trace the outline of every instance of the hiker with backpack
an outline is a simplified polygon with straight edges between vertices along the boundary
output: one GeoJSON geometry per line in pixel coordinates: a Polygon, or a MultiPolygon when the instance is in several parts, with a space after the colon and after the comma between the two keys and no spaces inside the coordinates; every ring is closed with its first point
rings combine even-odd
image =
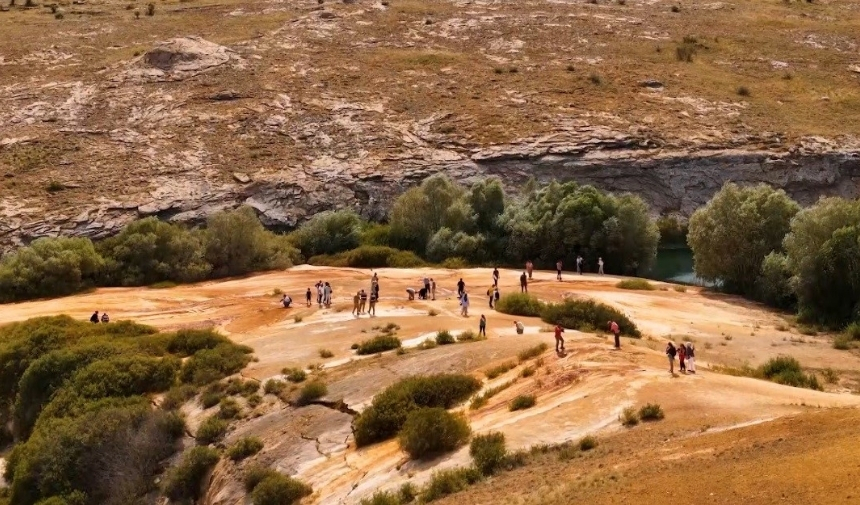
{"type": "Polygon", "coordinates": [[[674,375],[674,361],[677,351],[673,343],[670,341],[667,345],[665,353],[669,361],[669,367],[670,374],[674,375]]]}

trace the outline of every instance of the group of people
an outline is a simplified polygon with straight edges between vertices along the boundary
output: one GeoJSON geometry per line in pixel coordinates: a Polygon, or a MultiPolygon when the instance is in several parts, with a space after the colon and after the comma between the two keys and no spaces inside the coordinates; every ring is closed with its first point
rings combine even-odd
{"type": "MultiPolygon", "coordinates": [[[[584,269],[585,261],[582,256],[578,255],[575,261],[577,274],[582,275],[584,274],[584,269]]],[[[598,257],[597,266],[597,275],[604,275],[604,262],[602,257],[598,257]]],[[[562,281],[562,274],[563,264],[562,260],[558,260],[556,264],[557,276],[558,281],[562,281]]],[[[527,270],[531,264],[530,261],[526,263],[527,270]]],[[[529,278],[531,278],[531,274],[529,274],[529,278]]]]}
{"type": "MultiPolygon", "coordinates": [[[[432,278],[424,277],[422,280],[423,287],[417,290],[418,299],[423,300],[427,300],[429,299],[436,300],[436,281],[432,278]]],[[[409,300],[415,300],[416,290],[412,287],[406,289],[409,300]]]]}
{"type": "Polygon", "coordinates": [[[379,298],[379,282],[377,273],[374,272],[371,280],[370,293],[366,292],[362,287],[353,297],[353,307],[352,314],[358,317],[363,314],[368,313],[371,317],[375,317],[376,313],[375,308],[379,298]]]}
{"type": "Polygon", "coordinates": [[[101,318],[98,311],[94,311],[90,318],[90,322],[93,323],[107,323],[111,320],[110,319],[107,313],[102,313],[101,318]]]}
{"type": "Polygon", "coordinates": [[[695,357],[695,347],[692,342],[680,343],[677,346],[671,341],[667,343],[665,353],[669,362],[669,370],[670,374],[674,374],[674,366],[676,355],[679,361],[679,372],[684,374],[689,373],[696,374],[695,357]]]}

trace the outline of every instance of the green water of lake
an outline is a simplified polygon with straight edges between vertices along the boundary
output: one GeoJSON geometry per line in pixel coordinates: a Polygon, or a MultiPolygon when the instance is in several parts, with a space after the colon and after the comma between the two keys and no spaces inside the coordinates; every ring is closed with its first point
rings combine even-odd
{"type": "Polygon", "coordinates": [[[658,280],[698,285],[706,285],[708,284],[694,274],[693,267],[693,255],[690,249],[682,247],[676,248],[662,248],[658,250],[655,263],[648,275],[648,277],[658,280]]]}

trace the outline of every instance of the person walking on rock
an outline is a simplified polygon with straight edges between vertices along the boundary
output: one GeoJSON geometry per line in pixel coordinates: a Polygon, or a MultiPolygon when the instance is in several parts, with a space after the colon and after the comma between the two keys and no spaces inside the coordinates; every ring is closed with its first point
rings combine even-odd
{"type": "Polygon", "coordinates": [[[602,259],[602,257],[599,257],[598,260],[598,275],[604,275],[604,262],[602,259]]]}
{"type": "Polygon", "coordinates": [[[366,308],[367,304],[368,296],[364,289],[361,289],[360,294],[360,313],[363,314],[366,312],[366,308]]]}
{"type": "Polygon", "coordinates": [[[311,307],[312,303],[312,292],[310,287],[309,287],[306,292],[306,303],[307,307],[311,307]]]}
{"type": "Polygon", "coordinates": [[[665,353],[668,359],[669,363],[669,368],[670,374],[674,374],[674,361],[677,351],[673,343],[670,341],[667,345],[665,353]]]}
{"type": "Polygon", "coordinates": [[[465,283],[461,277],[457,284],[458,290],[458,298],[462,298],[462,297],[465,292],[465,283]]]}
{"type": "Polygon", "coordinates": [[[493,298],[493,307],[494,309],[500,299],[500,292],[497,286],[495,289],[494,287],[493,298]]]}
{"type": "Polygon", "coordinates": [[[498,286],[499,279],[500,275],[497,266],[493,271],[492,275],[493,279],[493,285],[494,287],[498,286]]]}
{"type": "Polygon", "coordinates": [[[521,293],[528,293],[528,278],[525,271],[524,271],[520,277],[521,293]]]}
{"type": "Polygon", "coordinates": [[[357,291],[353,298],[354,306],[353,304],[352,314],[358,316],[360,312],[360,291],[357,291]]]}
{"type": "Polygon", "coordinates": [[[435,281],[432,277],[430,280],[431,296],[433,301],[434,300],[435,302],[436,296],[436,283],[435,281]]]}
{"type": "Polygon", "coordinates": [[[695,348],[693,342],[688,342],[685,344],[686,348],[686,354],[687,368],[688,372],[694,374],[696,373],[695,366],[695,348]]]}
{"type": "Polygon", "coordinates": [[[431,282],[430,278],[426,277],[423,278],[423,283],[425,291],[427,297],[429,297],[431,293],[431,282]]]}
{"type": "Polygon", "coordinates": [[[555,344],[555,350],[557,354],[563,353],[565,349],[564,346],[564,340],[561,333],[564,333],[564,329],[559,325],[554,326],[555,344]]]}
{"type": "Polygon", "coordinates": [[[468,309],[470,304],[468,296],[468,294],[464,292],[462,296],[460,301],[461,309],[461,315],[464,317],[468,317],[468,309]]]}
{"type": "Polygon", "coordinates": [[[578,255],[576,259],[576,264],[577,272],[579,275],[583,275],[583,259],[582,257],[578,255]]]}
{"type": "Polygon", "coordinates": [[[494,297],[493,288],[491,287],[487,289],[487,294],[489,302],[489,308],[492,309],[494,308],[494,297]]]}
{"type": "Polygon", "coordinates": [[[677,352],[679,360],[679,372],[686,375],[686,365],[685,361],[686,357],[686,348],[682,342],[677,348],[677,352]]]}
{"type": "Polygon", "coordinates": [[[560,281],[562,280],[562,270],[563,264],[561,260],[558,260],[556,264],[557,276],[557,280],[560,281]]]}
{"type": "Polygon", "coordinates": [[[323,282],[321,280],[316,284],[317,292],[317,302],[320,308],[321,307],[322,307],[323,302],[324,290],[323,282]]]}
{"type": "Polygon", "coordinates": [[[480,318],[479,325],[479,335],[486,337],[486,323],[487,325],[486,317],[482,314],[480,318]]]}
{"type": "Polygon", "coordinates": [[[610,331],[614,336],[614,344],[616,349],[620,349],[620,329],[618,324],[614,321],[609,321],[608,323],[610,331]]]}
{"type": "Polygon", "coordinates": [[[370,295],[369,307],[368,312],[372,318],[376,316],[375,309],[378,299],[378,294],[374,291],[372,291],[370,295]]]}
{"type": "Polygon", "coordinates": [[[333,291],[331,286],[329,282],[325,282],[323,290],[323,299],[325,307],[330,307],[332,299],[333,291]]]}
{"type": "Polygon", "coordinates": [[[526,262],[526,271],[528,274],[528,279],[530,280],[532,279],[533,269],[533,264],[531,260],[530,260],[526,262]]]}

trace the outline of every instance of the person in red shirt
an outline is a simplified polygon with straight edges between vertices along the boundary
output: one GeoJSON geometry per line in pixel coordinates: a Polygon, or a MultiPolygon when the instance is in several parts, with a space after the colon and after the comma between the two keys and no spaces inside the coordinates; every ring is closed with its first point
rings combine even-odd
{"type": "Polygon", "coordinates": [[[686,356],[686,349],[684,345],[679,345],[677,348],[678,357],[679,361],[679,372],[686,374],[686,366],[685,362],[686,356]]]}
{"type": "Polygon", "coordinates": [[[564,329],[560,325],[556,325],[554,330],[556,345],[555,347],[556,353],[563,353],[565,349],[564,348],[564,340],[562,336],[564,329]]]}
{"type": "Polygon", "coordinates": [[[609,327],[614,336],[614,344],[616,349],[620,349],[620,329],[618,325],[615,321],[608,321],[609,327]]]}

